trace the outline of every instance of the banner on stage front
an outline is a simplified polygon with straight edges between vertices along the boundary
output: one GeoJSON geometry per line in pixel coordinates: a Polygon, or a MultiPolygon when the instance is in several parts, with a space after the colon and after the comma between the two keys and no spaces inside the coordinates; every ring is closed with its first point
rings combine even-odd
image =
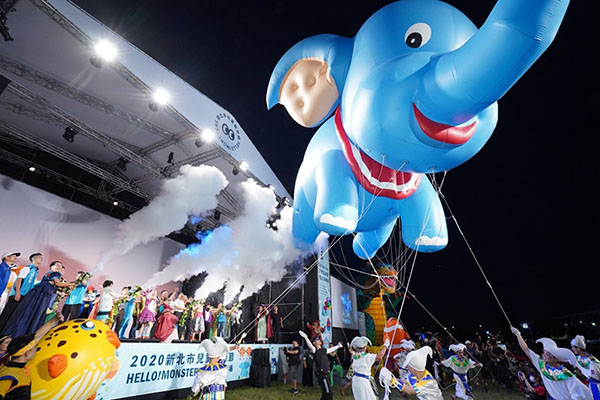
{"type": "MultiPolygon", "coordinates": [[[[120,399],[139,395],[191,388],[198,368],[206,364],[208,360],[205,350],[197,344],[174,344],[122,343],[116,352],[121,365],[116,375],[109,381],[105,382],[97,392],[96,400],[107,399],[120,399]]],[[[228,369],[227,381],[245,380],[249,378],[252,350],[258,348],[270,348],[271,374],[277,373],[279,358],[279,348],[287,345],[258,345],[250,344],[241,346],[237,349],[228,353],[226,361],[228,369]]]]}
{"type": "Polygon", "coordinates": [[[323,339],[323,343],[326,347],[332,341],[331,309],[332,305],[331,295],[330,278],[329,255],[328,250],[324,250],[321,255],[318,261],[318,289],[319,319],[321,327],[325,329],[322,335],[323,339]]]}

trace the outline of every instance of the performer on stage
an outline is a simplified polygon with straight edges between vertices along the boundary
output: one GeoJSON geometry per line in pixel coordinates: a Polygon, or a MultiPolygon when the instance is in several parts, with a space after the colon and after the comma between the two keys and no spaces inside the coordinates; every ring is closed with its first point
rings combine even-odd
{"type": "Polygon", "coordinates": [[[394,387],[404,393],[411,395],[416,395],[417,399],[422,400],[443,400],[442,394],[437,382],[431,374],[426,369],[427,356],[432,357],[433,352],[430,346],[424,346],[419,349],[411,352],[407,356],[402,368],[408,369],[408,374],[405,380],[398,380],[385,366],[380,373],[380,384],[385,387],[386,391],[384,399],[387,400],[390,388],[394,387]]]}
{"type": "Polygon", "coordinates": [[[583,374],[589,380],[589,387],[593,395],[593,400],[600,400],[600,361],[586,351],[585,337],[578,335],[571,341],[571,346],[573,351],[576,355],[577,364],[576,365],[583,374]]]}
{"type": "Polygon", "coordinates": [[[356,337],[351,341],[352,363],[351,367],[353,371],[352,382],[352,392],[355,399],[360,400],[376,400],[377,398],[373,390],[372,384],[371,369],[374,363],[379,362],[384,356],[389,346],[389,341],[385,342],[378,354],[367,353],[367,346],[372,345],[370,340],[366,337],[356,337]]]}
{"type": "Polygon", "coordinates": [[[442,359],[441,364],[453,371],[454,379],[456,383],[453,399],[460,398],[458,399],[470,400],[474,399],[470,388],[468,384],[467,373],[471,368],[482,367],[482,365],[472,360],[467,356],[465,354],[465,345],[461,343],[457,344],[451,344],[448,349],[456,354],[447,359],[443,359],[443,354],[441,355],[442,359]]]}
{"type": "Polygon", "coordinates": [[[315,374],[319,382],[322,391],[321,400],[328,400],[333,398],[333,396],[329,381],[330,367],[327,355],[335,351],[343,345],[339,342],[338,345],[326,349],[322,347],[323,343],[320,335],[315,338],[312,344],[305,332],[301,331],[299,333],[304,340],[308,348],[314,355],[315,374]]]}
{"type": "Polygon", "coordinates": [[[205,339],[201,342],[200,347],[204,348],[208,355],[209,359],[209,364],[199,368],[192,387],[193,398],[201,400],[221,400],[225,399],[225,392],[227,384],[226,380],[228,369],[223,358],[227,356],[229,349],[229,345],[220,337],[215,337],[215,342],[209,339],[205,339]]]}
{"type": "Polygon", "coordinates": [[[516,337],[522,350],[529,358],[534,366],[542,376],[543,383],[551,399],[556,400],[593,400],[592,391],[582,383],[574,374],[561,364],[561,362],[569,362],[574,365],[578,362],[572,351],[564,348],[559,348],[554,341],[548,338],[541,338],[535,341],[543,345],[544,351],[541,357],[537,354],[528,348],[518,329],[511,327],[511,330],[516,337]]]}

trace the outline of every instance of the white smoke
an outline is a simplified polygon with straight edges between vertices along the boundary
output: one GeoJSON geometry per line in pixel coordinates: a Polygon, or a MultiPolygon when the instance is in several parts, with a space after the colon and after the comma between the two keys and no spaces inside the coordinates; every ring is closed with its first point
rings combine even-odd
{"type": "Polygon", "coordinates": [[[133,214],[119,225],[113,248],[103,254],[100,261],[96,267],[96,271],[102,270],[105,264],[113,258],[125,254],[137,246],[150,242],[182,228],[186,223],[190,215],[201,215],[215,208],[218,203],[217,196],[228,184],[226,177],[215,167],[203,165],[199,166],[184,165],[180,169],[180,174],[173,178],[163,181],[160,193],[146,206],[133,214]]]}
{"type": "Polygon", "coordinates": [[[204,238],[202,243],[191,245],[170,259],[166,267],[152,277],[143,287],[151,287],[171,281],[180,281],[202,272],[207,272],[207,277],[195,294],[195,298],[206,298],[208,294],[226,286],[224,304],[229,303],[239,292],[241,301],[258,290],[268,281],[280,281],[286,273],[285,267],[308,254],[300,251],[294,245],[291,231],[293,208],[285,207],[280,211],[281,219],[277,220],[277,232],[265,226],[266,221],[275,211],[277,203],[273,190],[259,186],[252,179],[240,184],[244,207],[243,214],[228,224],[217,228],[204,238]]]}

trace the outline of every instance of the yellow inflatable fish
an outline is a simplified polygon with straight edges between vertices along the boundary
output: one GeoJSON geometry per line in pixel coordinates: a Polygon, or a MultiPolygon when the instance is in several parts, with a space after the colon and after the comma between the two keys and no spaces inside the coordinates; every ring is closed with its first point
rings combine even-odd
{"type": "Polygon", "coordinates": [[[78,400],[93,399],[97,390],[104,380],[112,378],[117,371],[120,365],[116,355],[116,350],[120,345],[120,341],[114,332],[104,323],[96,320],[84,319],[76,319],[64,323],[51,330],[39,341],[36,356],[28,363],[31,374],[31,400],[38,400],[78,400]]]}

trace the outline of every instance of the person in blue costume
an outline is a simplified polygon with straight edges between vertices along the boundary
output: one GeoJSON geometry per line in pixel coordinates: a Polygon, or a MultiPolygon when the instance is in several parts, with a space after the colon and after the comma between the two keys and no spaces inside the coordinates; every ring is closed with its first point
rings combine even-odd
{"type": "Polygon", "coordinates": [[[46,312],[53,302],[57,292],[57,287],[66,287],[73,288],[76,284],[63,282],[59,279],[63,276],[61,272],[63,262],[55,261],[50,264],[50,269],[43,277],[40,283],[31,289],[28,294],[18,306],[4,328],[3,335],[10,335],[14,337],[36,332],[44,323],[46,318],[46,312]]]}
{"type": "MultiPolygon", "coordinates": [[[[135,303],[136,296],[131,296],[127,301],[124,308],[124,314],[122,322],[117,336],[121,339],[129,337],[129,334],[133,320],[133,314],[135,303]]],[[[130,292],[131,294],[131,289],[130,292]]]]}

